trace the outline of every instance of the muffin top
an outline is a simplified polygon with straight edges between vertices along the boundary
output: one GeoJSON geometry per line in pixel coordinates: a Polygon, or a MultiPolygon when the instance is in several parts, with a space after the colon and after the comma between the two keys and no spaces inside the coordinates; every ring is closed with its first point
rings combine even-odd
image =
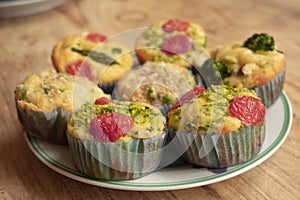
{"type": "Polygon", "coordinates": [[[73,75],[85,76],[92,81],[103,83],[112,82],[117,80],[133,66],[133,58],[127,46],[121,42],[116,40],[110,39],[103,35],[96,33],[91,33],[86,32],[76,35],[70,35],[64,38],[55,45],[52,52],[52,61],[56,69],[61,72],[66,72],[73,75]]]}
{"type": "Polygon", "coordinates": [[[88,103],[84,104],[80,110],[74,114],[68,124],[68,131],[73,137],[84,140],[89,140],[103,142],[109,142],[130,141],[136,139],[145,139],[159,136],[159,135],[163,134],[166,123],[166,120],[158,109],[146,103],[134,102],[111,102],[111,103],[100,105],[96,105],[88,103]]]}
{"type": "Polygon", "coordinates": [[[162,62],[148,62],[136,69],[131,71],[124,76],[118,83],[117,87],[115,89],[114,94],[117,98],[121,100],[125,100],[137,102],[145,102],[154,105],[173,104],[177,98],[195,86],[195,81],[191,74],[184,68],[175,64],[166,63],[162,62]]]}
{"type": "Polygon", "coordinates": [[[138,39],[136,45],[136,55],[140,58],[142,62],[149,61],[161,61],[175,63],[179,64],[186,67],[191,65],[193,59],[203,53],[203,48],[206,44],[206,34],[201,26],[197,24],[176,19],[171,19],[167,21],[162,21],[151,25],[149,29],[144,32],[138,39]]]}
{"type": "Polygon", "coordinates": [[[247,39],[244,43],[240,42],[236,42],[232,44],[222,46],[215,49],[211,51],[211,57],[216,61],[224,83],[229,86],[234,87],[240,88],[244,87],[248,88],[257,87],[264,85],[275,78],[283,70],[285,63],[285,57],[283,53],[276,49],[273,37],[266,34],[254,34],[253,36],[247,39]]]}
{"type": "Polygon", "coordinates": [[[255,91],[244,88],[240,89],[220,85],[216,86],[212,85],[209,89],[193,90],[183,96],[179,102],[182,101],[181,105],[174,107],[172,111],[168,113],[169,121],[169,125],[174,127],[177,130],[188,133],[191,132],[200,134],[209,132],[220,133],[229,133],[238,129],[244,126],[254,126],[263,124],[266,111],[265,107],[256,95],[255,91]],[[186,96],[190,97],[188,102],[186,96]]]}
{"type": "Polygon", "coordinates": [[[38,111],[53,112],[56,108],[60,107],[64,110],[71,112],[79,108],[81,104],[85,103],[87,101],[92,102],[96,99],[100,97],[104,97],[110,98],[110,96],[103,93],[103,91],[95,84],[84,77],[77,77],[70,75],[66,73],[57,73],[53,68],[49,68],[38,74],[34,74],[26,78],[22,83],[17,85],[15,92],[15,97],[19,104],[23,104],[30,105],[31,109],[37,110],[38,111]]]}

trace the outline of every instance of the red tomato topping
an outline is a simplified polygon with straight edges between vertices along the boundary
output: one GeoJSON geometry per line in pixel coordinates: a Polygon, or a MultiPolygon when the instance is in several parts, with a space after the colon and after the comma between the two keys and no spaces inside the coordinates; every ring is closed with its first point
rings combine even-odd
{"type": "Polygon", "coordinates": [[[94,42],[102,42],[106,40],[107,38],[106,36],[96,33],[90,33],[86,36],[87,40],[94,42]]]}
{"type": "Polygon", "coordinates": [[[70,63],[66,66],[66,72],[72,75],[77,75],[85,77],[87,77],[89,80],[94,81],[95,79],[92,74],[92,72],[90,64],[81,60],[76,60],[70,63]]]}
{"type": "Polygon", "coordinates": [[[111,100],[110,100],[105,97],[101,97],[97,99],[96,99],[94,104],[97,105],[103,105],[111,103],[111,100]]]}
{"type": "Polygon", "coordinates": [[[164,23],[162,27],[165,32],[180,31],[186,31],[190,24],[191,23],[183,21],[176,19],[170,19],[172,20],[168,20],[165,24],[164,23]]]}
{"type": "Polygon", "coordinates": [[[185,35],[181,35],[180,33],[180,35],[176,35],[164,41],[164,42],[162,45],[162,51],[169,55],[183,54],[188,52],[193,46],[193,40],[192,38],[185,35]]]}
{"type": "Polygon", "coordinates": [[[193,89],[188,92],[182,96],[178,102],[172,106],[172,110],[182,106],[185,104],[189,103],[190,101],[198,96],[204,91],[205,91],[205,88],[199,87],[197,87],[193,89]]]}
{"type": "Polygon", "coordinates": [[[266,109],[264,105],[257,99],[253,97],[249,96],[238,96],[240,97],[235,97],[231,102],[229,106],[229,111],[231,115],[237,118],[243,122],[249,125],[259,125],[264,123],[264,118],[266,113],[266,109]]]}
{"type": "Polygon", "coordinates": [[[82,63],[82,60],[75,60],[75,61],[67,65],[66,70],[66,72],[72,75],[76,75],[76,74],[78,71],[82,63]]]}
{"type": "Polygon", "coordinates": [[[114,142],[118,140],[118,139],[127,135],[127,134],[133,126],[134,124],[134,119],[132,116],[124,115],[126,114],[116,113],[112,112],[107,114],[97,116],[91,121],[90,126],[90,130],[93,135],[95,139],[101,142],[114,142]]]}

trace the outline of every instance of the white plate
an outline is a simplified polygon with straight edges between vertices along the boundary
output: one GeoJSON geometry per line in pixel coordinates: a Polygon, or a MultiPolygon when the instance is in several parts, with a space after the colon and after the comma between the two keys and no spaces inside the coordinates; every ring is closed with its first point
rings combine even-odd
{"type": "Polygon", "coordinates": [[[267,123],[266,128],[266,138],[261,151],[254,159],[246,163],[233,167],[213,171],[206,168],[194,168],[190,165],[182,164],[175,166],[162,169],[137,180],[125,181],[109,181],[93,179],[85,176],[76,170],[72,162],[67,146],[64,146],[49,144],[34,138],[25,133],[25,135],[27,142],[32,151],[38,159],[53,170],[72,179],[89,184],[104,187],[116,189],[146,191],[172,190],[188,188],[210,184],[234,177],[251,169],[258,165],[275,153],[287,137],[291,127],[292,121],[292,109],[287,95],[283,92],[274,105],[268,108],[266,118],[267,123]]]}
{"type": "Polygon", "coordinates": [[[33,14],[49,10],[57,6],[58,6],[64,2],[64,0],[11,0],[3,1],[4,0],[0,1],[0,18],[3,18],[18,17],[33,14]]]}

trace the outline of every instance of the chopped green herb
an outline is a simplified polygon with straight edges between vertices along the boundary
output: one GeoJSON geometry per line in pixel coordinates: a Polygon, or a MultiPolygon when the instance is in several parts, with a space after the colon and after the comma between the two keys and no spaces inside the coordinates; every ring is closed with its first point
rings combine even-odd
{"type": "Polygon", "coordinates": [[[51,89],[47,88],[44,88],[44,93],[47,94],[51,92],[51,89]]]}
{"type": "Polygon", "coordinates": [[[149,88],[147,91],[147,95],[149,99],[154,100],[155,100],[159,97],[158,96],[154,88],[149,88]]]}
{"type": "Polygon", "coordinates": [[[227,66],[227,64],[221,61],[215,61],[214,63],[217,68],[219,71],[221,75],[222,79],[223,79],[230,76],[231,74],[227,66]]]}
{"type": "Polygon", "coordinates": [[[162,102],[164,104],[171,104],[172,102],[172,98],[170,96],[166,95],[164,97],[163,95],[162,102]]]}

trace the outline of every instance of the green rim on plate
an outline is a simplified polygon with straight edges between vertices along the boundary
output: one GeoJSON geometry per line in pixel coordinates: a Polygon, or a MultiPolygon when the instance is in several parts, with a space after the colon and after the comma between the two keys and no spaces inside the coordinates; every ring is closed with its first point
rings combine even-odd
{"type": "Polygon", "coordinates": [[[116,189],[135,190],[161,190],[180,189],[199,186],[216,182],[230,178],[240,174],[254,167],[262,162],[271,156],[280,146],[284,141],[288,134],[291,127],[292,121],[292,109],[288,98],[284,92],[280,96],[283,106],[284,114],[284,119],[282,127],[279,134],[273,143],[269,145],[266,149],[261,152],[253,159],[243,164],[228,169],[225,173],[215,174],[205,177],[197,178],[189,180],[172,182],[160,183],[145,183],[130,181],[109,181],[90,178],[83,175],[77,171],[73,169],[58,162],[49,156],[40,145],[37,139],[32,137],[28,134],[25,135],[29,146],[33,152],[42,162],[55,171],[73,179],[90,184],[99,186],[112,188],[116,189]]]}

